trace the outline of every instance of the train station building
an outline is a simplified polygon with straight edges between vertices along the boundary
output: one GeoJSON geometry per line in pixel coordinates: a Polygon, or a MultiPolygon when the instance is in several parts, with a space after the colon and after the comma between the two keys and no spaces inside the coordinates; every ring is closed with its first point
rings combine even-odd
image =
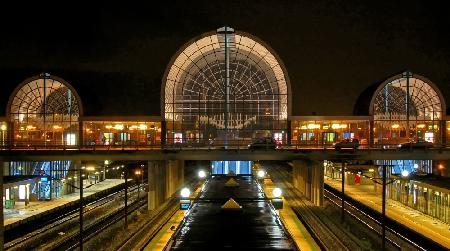
{"type": "MultiPolygon", "coordinates": [[[[419,74],[408,70],[385,77],[384,81],[368,88],[355,103],[353,115],[302,115],[293,113],[293,99],[313,99],[314,97],[294,96],[288,70],[277,52],[261,39],[251,34],[228,27],[223,27],[200,35],[188,41],[174,54],[161,77],[160,100],[154,100],[152,105],[160,107],[159,114],[112,113],[94,111],[103,107],[116,106],[122,93],[116,99],[100,93],[86,97],[77,90],[79,86],[85,86],[72,76],[73,81],[67,81],[64,75],[55,75],[50,71],[22,77],[22,82],[8,84],[16,86],[4,108],[4,116],[0,117],[1,149],[40,150],[44,149],[91,150],[105,149],[114,150],[148,150],[166,148],[246,148],[257,138],[271,138],[281,148],[311,148],[326,149],[341,141],[358,139],[361,148],[397,149],[399,145],[410,141],[429,142],[436,146],[445,146],[450,138],[450,118],[446,112],[446,103],[436,83],[419,74]]],[[[28,192],[44,199],[59,197],[63,190],[70,193],[63,185],[71,179],[70,170],[73,165],[72,161],[50,161],[46,162],[9,162],[4,176],[33,175],[51,178],[46,187],[41,179],[38,188],[29,188],[28,192]]],[[[428,174],[448,171],[439,169],[439,164],[428,160],[412,161],[389,161],[394,167],[391,172],[400,172],[406,169],[411,172],[420,171],[428,174]]],[[[449,194],[443,193],[443,197],[448,208],[449,194]]],[[[252,171],[246,163],[245,170],[252,171]]],[[[125,81],[122,88],[128,88],[125,81]]],[[[100,83],[107,88],[108,83],[100,83]]],[[[30,185],[21,183],[21,187],[30,185]]],[[[330,106],[340,106],[336,103],[330,106]]]]}

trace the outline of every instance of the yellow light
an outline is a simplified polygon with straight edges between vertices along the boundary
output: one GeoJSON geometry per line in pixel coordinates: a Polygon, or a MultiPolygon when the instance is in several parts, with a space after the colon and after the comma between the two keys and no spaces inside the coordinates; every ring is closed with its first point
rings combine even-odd
{"type": "Polygon", "coordinates": [[[394,124],[391,126],[394,130],[395,129],[399,128],[399,125],[398,124],[394,124]]]}
{"type": "Polygon", "coordinates": [[[139,127],[140,130],[146,130],[147,129],[147,125],[143,124],[140,124],[139,127]]]}
{"type": "Polygon", "coordinates": [[[332,129],[336,129],[340,128],[340,125],[338,124],[332,124],[331,128],[332,126],[332,129]]]}
{"type": "Polygon", "coordinates": [[[416,126],[418,127],[416,128],[425,128],[425,124],[420,124],[416,126]]]}
{"type": "Polygon", "coordinates": [[[29,125],[25,128],[27,128],[27,130],[31,130],[37,128],[35,126],[29,125]]]}
{"type": "Polygon", "coordinates": [[[439,170],[440,170],[444,169],[444,165],[443,164],[439,164],[438,166],[439,170]]]}
{"type": "Polygon", "coordinates": [[[111,129],[112,127],[112,125],[106,125],[105,128],[107,129],[111,129]]]}
{"type": "Polygon", "coordinates": [[[310,129],[320,129],[320,124],[308,124],[307,128],[310,129]]]}
{"type": "Polygon", "coordinates": [[[347,124],[342,124],[341,123],[340,128],[347,128],[347,124]]]}
{"type": "Polygon", "coordinates": [[[303,125],[299,128],[302,129],[306,129],[308,128],[304,125],[303,125]]]}
{"type": "Polygon", "coordinates": [[[321,128],[325,129],[329,129],[329,126],[324,126],[321,128]]]}
{"type": "Polygon", "coordinates": [[[374,172],[374,169],[369,169],[369,172],[374,172]]]}
{"type": "Polygon", "coordinates": [[[54,125],[53,128],[53,129],[57,129],[55,130],[60,129],[62,128],[62,127],[58,125],[54,125]]]}
{"type": "Polygon", "coordinates": [[[114,127],[114,129],[119,130],[123,130],[124,129],[124,125],[122,124],[116,124],[114,127]]]}
{"type": "Polygon", "coordinates": [[[87,167],[86,170],[89,171],[94,171],[95,169],[95,167],[87,167]]]}
{"type": "Polygon", "coordinates": [[[141,173],[141,171],[140,170],[136,170],[135,173],[136,175],[140,175],[141,173]]]}
{"type": "Polygon", "coordinates": [[[5,131],[7,128],[5,124],[2,124],[0,128],[2,131],[5,131]]]}

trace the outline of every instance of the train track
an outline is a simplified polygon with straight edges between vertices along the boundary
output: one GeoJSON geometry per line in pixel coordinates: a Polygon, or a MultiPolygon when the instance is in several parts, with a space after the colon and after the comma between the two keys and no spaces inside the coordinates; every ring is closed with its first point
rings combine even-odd
{"type": "MultiPolygon", "coordinates": [[[[43,227],[37,230],[27,234],[25,236],[17,238],[5,244],[4,247],[5,250],[18,250],[29,249],[37,247],[41,243],[46,241],[43,240],[54,240],[56,232],[60,229],[64,228],[65,225],[69,225],[75,221],[77,221],[79,217],[79,209],[75,209],[54,218],[53,220],[43,227]]],[[[87,217],[91,214],[95,213],[95,211],[101,209],[109,204],[121,199],[124,195],[122,190],[110,194],[95,201],[88,203],[84,208],[83,212],[87,217]]],[[[129,193],[134,193],[137,189],[137,185],[130,187],[129,193]]]]}
{"type": "MultiPolygon", "coordinates": [[[[388,220],[386,227],[386,243],[389,248],[393,250],[400,250],[404,249],[413,250],[445,250],[445,248],[436,243],[431,242],[429,239],[425,239],[417,233],[413,233],[408,229],[400,225],[392,220],[388,220]]],[[[345,216],[350,217],[363,226],[374,235],[380,238],[382,237],[382,225],[381,225],[379,213],[369,212],[363,208],[354,204],[350,198],[346,198],[345,205],[345,216]]],[[[342,208],[342,203],[340,191],[334,191],[334,189],[324,189],[324,198],[337,208],[342,208]]],[[[292,179],[292,174],[282,168],[273,168],[272,171],[278,175],[282,175],[283,181],[292,179]]],[[[284,181],[285,185],[287,183],[292,187],[290,183],[284,181]]],[[[297,190],[293,190],[300,195],[301,195],[297,190]]]]}
{"type": "MultiPolygon", "coordinates": [[[[382,226],[380,222],[376,219],[372,217],[368,214],[359,209],[355,206],[346,201],[344,209],[347,215],[351,217],[359,222],[365,226],[381,238],[382,236],[382,226]]],[[[423,250],[427,250],[399,233],[388,227],[386,227],[386,239],[387,243],[391,245],[395,248],[399,250],[408,246],[408,249],[412,250],[415,249],[425,251],[423,250]]],[[[342,200],[340,196],[324,188],[324,197],[336,206],[342,209],[342,200]]]]}
{"type": "MultiPolygon", "coordinates": [[[[83,243],[87,242],[112,225],[122,220],[127,217],[142,206],[146,205],[147,202],[146,199],[138,200],[140,201],[135,200],[129,205],[126,216],[122,207],[115,211],[105,215],[93,223],[86,226],[83,230],[83,243]]],[[[45,250],[73,250],[79,247],[80,242],[79,241],[80,235],[79,231],[63,238],[55,244],[53,244],[45,250]]]]}
{"type": "Polygon", "coordinates": [[[288,174],[274,168],[270,170],[272,178],[279,184],[281,183],[283,187],[284,197],[288,200],[291,207],[298,217],[308,230],[319,246],[324,250],[359,250],[362,248],[355,242],[351,240],[353,239],[344,232],[338,231],[340,234],[339,236],[336,230],[331,228],[332,224],[329,222],[325,222],[313,210],[311,206],[301,199],[301,196],[291,183],[284,181],[289,179],[288,174]]]}

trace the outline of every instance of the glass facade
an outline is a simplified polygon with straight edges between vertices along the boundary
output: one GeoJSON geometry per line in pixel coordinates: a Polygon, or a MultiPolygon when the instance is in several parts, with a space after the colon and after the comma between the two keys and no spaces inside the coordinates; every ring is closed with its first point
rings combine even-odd
{"type": "Polygon", "coordinates": [[[247,175],[251,174],[252,167],[253,161],[212,161],[211,164],[211,170],[212,175],[225,175],[231,173],[233,173],[237,175],[247,175]]]}
{"type": "Polygon", "coordinates": [[[72,88],[62,80],[45,73],[30,79],[18,87],[10,100],[8,109],[11,123],[10,131],[12,135],[13,147],[25,147],[36,146],[40,147],[55,146],[74,146],[78,144],[78,136],[79,124],[78,120],[80,113],[78,96],[72,88]]]}
{"type": "Polygon", "coordinates": [[[67,175],[72,166],[72,161],[45,161],[31,162],[21,161],[19,162],[13,161],[9,163],[9,175],[14,176],[23,176],[28,175],[35,176],[31,185],[31,195],[32,200],[36,199],[41,200],[47,200],[55,198],[59,198],[63,194],[64,182],[67,175]]]}
{"type": "Polygon", "coordinates": [[[414,209],[447,223],[450,223],[450,191],[446,189],[438,187],[418,181],[406,181],[398,180],[390,185],[390,198],[398,201],[414,209]]]}
{"type": "Polygon", "coordinates": [[[118,147],[127,146],[134,147],[157,146],[161,144],[161,122],[137,121],[83,121],[83,142],[85,146],[99,146],[118,147]]]}
{"type": "Polygon", "coordinates": [[[369,119],[351,120],[347,119],[345,120],[317,119],[313,120],[305,118],[307,119],[297,119],[291,121],[291,133],[292,137],[291,144],[297,146],[324,147],[331,146],[335,143],[347,139],[351,139],[355,138],[359,140],[361,147],[368,144],[369,134],[369,119]]]}
{"type": "Polygon", "coordinates": [[[226,142],[230,144],[249,144],[254,138],[265,137],[274,137],[275,132],[282,142],[287,142],[288,92],[288,85],[284,70],[277,57],[266,47],[246,34],[236,33],[232,28],[224,27],[189,44],[180,52],[169,67],[168,72],[164,80],[164,118],[167,124],[167,144],[184,143],[215,144],[222,145],[226,142]]]}
{"type": "Polygon", "coordinates": [[[374,136],[373,143],[386,145],[389,144],[396,145],[414,140],[415,141],[427,141],[435,143],[441,143],[441,122],[445,109],[439,90],[428,80],[410,72],[406,72],[388,80],[378,89],[373,98],[371,106],[371,114],[373,114],[374,125],[373,132],[374,136]]]}

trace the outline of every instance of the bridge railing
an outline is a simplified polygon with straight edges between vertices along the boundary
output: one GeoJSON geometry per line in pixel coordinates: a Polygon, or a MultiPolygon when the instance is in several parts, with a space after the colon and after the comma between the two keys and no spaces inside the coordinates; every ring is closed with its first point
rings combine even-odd
{"type": "MultiPolygon", "coordinates": [[[[254,141],[245,139],[241,140],[229,140],[226,145],[225,142],[219,140],[203,142],[190,142],[168,143],[164,144],[158,143],[154,143],[138,144],[134,142],[124,142],[116,144],[84,144],[80,145],[54,144],[46,142],[21,143],[9,144],[0,144],[0,150],[89,150],[94,151],[117,150],[161,150],[165,149],[170,150],[193,150],[197,149],[202,150],[248,150],[306,150],[311,149],[318,150],[320,149],[330,151],[334,150],[350,149],[353,147],[344,147],[341,149],[337,149],[334,144],[275,144],[270,142],[254,144],[254,141]]],[[[411,145],[387,144],[360,144],[355,150],[361,150],[380,149],[388,151],[400,151],[420,149],[441,149],[450,148],[450,144],[431,144],[427,146],[410,144],[411,145]]]]}

